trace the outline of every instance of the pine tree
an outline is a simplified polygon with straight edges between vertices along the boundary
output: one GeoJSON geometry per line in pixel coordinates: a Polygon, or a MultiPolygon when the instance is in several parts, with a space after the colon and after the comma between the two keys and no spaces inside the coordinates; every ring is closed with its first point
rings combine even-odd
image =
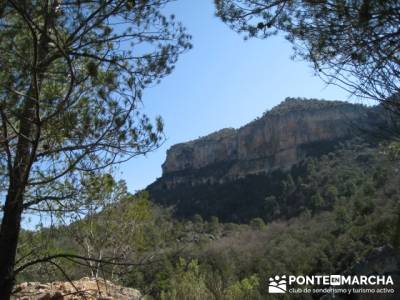
{"type": "Polygon", "coordinates": [[[0,118],[1,122],[0,139],[0,175],[3,210],[0,234],[0,299],[8,300],[17,274],[27,266],[16,266],[15,258],[22,216],[31,210],[52,212],[78,208],[77,204],[70,201],[82,189],[81,179],[88,174],[96,175],[108,170],[114,165],[157,148],[162,138],[163,125],[161,119],[153,123],[138,110],[143,89],[157,82],[172,71],[179,54],[190,47],[189,37],[179,23],[162,15],[160,10],[167,1],[155,0],[143,1],[121,0],[70,1],[54,0],[42,0],[26,1],[7,0],[0,3],[0,38],[1,42],[0,75],[0,118]]]}

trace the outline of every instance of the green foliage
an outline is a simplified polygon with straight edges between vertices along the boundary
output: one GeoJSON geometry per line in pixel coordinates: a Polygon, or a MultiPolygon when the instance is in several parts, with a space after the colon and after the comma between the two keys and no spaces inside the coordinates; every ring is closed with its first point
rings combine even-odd
{"type": "Polygon", "coordinates": [[[253,299],[255,300],[260,299],[264,299],[259,292],[260,285],[260,281],[257,275],[252,275],[251,277],[245,278],[240,281],[235,283],[227,289],[225,299],[234,300],[248,300],[253,299]]]}
{"type": "Polygon", "coordinates": [[[214,299],[212,295],[208,290],[205,283],[205,279],[204,274],[200,271],[200,267],[197,260],[192,260],[188,263],[183,259],[181,258],[178,263],[174,271],[175,274],[169,279],[168,290],[161,292],[161,300],[203,300],[214,299]]]}
{"type": "Polygon", "coordinates": [[[208,226],[209,228],[210,233],[217,233],[220,226],[218,225],[220,225],[218,217],[214,216],[212,216],[208,226]]]}
{"type": "Polygon", "coordinates": [[[262,218],[255,218],[250,221],[250,226],[255,230],[261,230],[266,228],[266,225],[262,218]]]}
{"type": "Polygon", "coordinates": [[[342,231],[346,229],[351,220],[351,215],[350,217],[349,213],[345,207],[341,206],[340,206],[336,208],[335,213],[335,218],[336,224],[337,224],[339,229],[342,230],[342,231]]]}
{"type": "Polygon", "coordinates": [[[312,196],[311,199],[311,205],[314,211],[317,211],[322,209],[325,205],[325,201],[324,199],[318,191],[317,193],[312,196]]]}
{"type": "Polygon", "coordinates": [[[265,211],[265,218],[269,220],[274,219],[278,216],[280,215],[280,206],[278,201],[276,197],[272,195],[273,196],[267,196],[265,199],[263,210],[265,211]]]}
{"type": "Polygon", "coordinates": [[[328,198],[326,199],[332,203],[333,203],[337,201],[338,194],[338,190],[335,186],[331,185],[329,185],[326,189],[325,196],[328,198]]]}

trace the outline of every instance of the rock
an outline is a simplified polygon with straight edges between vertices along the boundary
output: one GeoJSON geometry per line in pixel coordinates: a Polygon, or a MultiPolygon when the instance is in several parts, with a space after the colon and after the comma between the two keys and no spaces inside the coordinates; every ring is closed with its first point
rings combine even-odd
{"type": "Polygon", "coordinates": [[[303,159],[312,150],[315,143],[338,141],[352,136],[351,127],[361,119],[365,118],[367,109],[363,106],[337,101],[307,100],[291,99],[289,98],[260,118],[238,129],[223,129],[204,137],[185,143],[174,145],[167,152],[167,158],[162,167],[163,175],[158,183],[171,188],[190,179],[194,184],[239,178],[251,174],[265,173],[277,169],[287,169],[303,159]],[[217,172],[206,172],[205,170],[214,166],[217,172]]]}
{"type": "Polygon", "coordinates": [[[51,299],[54,300],[63,300],[65,299],[64,294],[60,291],[56,291],[53,295],[51,299]]]}
{"type": "Polygon", "coordinates": [[[51,293],[49,292],[41,292],[42,295],[38,296],[38,300],[53,300],[53,297],[51,293]]]}
{"type": "Polygon", "coordinates": [[[142,295],[138,290],[131,288],[127,288],[116,285],[109,281],[98,278],[97,279],[85,277],[79,280],[71,282],[56,282],[43,284],[38,282],[22,283],[16,286],[14,290],[13,300],[78,300],[82,299],[91,300],[136,300],[141,299],[142,295]]]}
{"type": "Polygon", "coordinates": [[[28,283],[24,282],[26,283],[23,283],[15,287],[14,292],[20,292],[22,290],[27,288],[28,287],[28,283]]]}
{"type": "Polygon", "coordinates": [[[42,289],[48,289],[49,288],[49,284],[39,284],[34,287],[39,290],[42,289]]]}

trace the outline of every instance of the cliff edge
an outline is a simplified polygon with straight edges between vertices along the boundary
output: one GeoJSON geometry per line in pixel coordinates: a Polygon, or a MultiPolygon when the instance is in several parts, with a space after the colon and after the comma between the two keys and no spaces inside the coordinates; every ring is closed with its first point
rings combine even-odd
{"type": "Polygon", "coordinates": [[[267,173],[276,169],[287,169],[303,159],[308,155],[313,154],[314,146],[332,143],[352,136],[355,128],[365,116],[367,108],[363,106],[340,101],[309,100],[294,98],[287,98],[286,100],[266,113],[261,117],[238,129],[228,128],[215,132],[209,135],[192,141],[175,145],[168,150],[166,160],[162,167],[163,175],[159,180],[169,187],[185,182],[190,181],[195,184],[207,181],[215,182],[236,179],[252,174],[267,173]]]}

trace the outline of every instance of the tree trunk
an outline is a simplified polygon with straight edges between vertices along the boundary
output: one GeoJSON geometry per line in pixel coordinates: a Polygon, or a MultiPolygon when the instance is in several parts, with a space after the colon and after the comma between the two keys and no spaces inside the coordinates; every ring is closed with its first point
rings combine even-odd
{"type": "Polygon", "coordinates": [[[14,284],[15,279],[14,272],[15,261],[18,242],[18,238],[20,230],[20,224],[22,211],[23,195],[23,191],[21,190],[17,191],[10,188],[6,200],[3,218],[0,231],[0,300],[9,300],[14,284]]]}
{"type": "MultiPolygon", "coordinates": [[[[34,104],[32,97],[28,97],[25,103],[20,125],[20,133],[18,140],[15,158],[9,176],[9,186],[4,207],[3,218],[0,230],[0,300],[9,300],[10,298],[15,279],[14,269],[19,235],[20,231],[23,208],[24,194],[27,182],[34,157],[31,151],[35,151],[31,141],[26,137],[31,137],[33,132],[34,104]]],[[[37,135],[35,140],[39,140],[39,135],[37,135]]],[[[32,95],[30,92],[28,95],[32,95]]]]}
{"type": "MultiPolygon", "coordinates": [[[[4,209],[3,218],[0,230],[0,300],[9,300],[15,280],[15,275],[14,270],[23,209],[24,194],[28,181],[32,165],[35,160],[36,152],[40,138],[40,120],[39,115],[40,91],[46,68],[50,62],[45,65],[40,64],[48,52],[48,46],[49,40],[47,34],[41,34],[39,40],[36,32],[32,32],[32,46],[34,55],[32,58],[32,82],[27,92],[27,96],[24,103],[21,116],[19,118],[19,130],[18,139],[16,147],[15,159],[9,162],[11,166],[9,172],[9,186],[4,209]]],[[[54,14],[46,14],[42,31],[47,33],[48,24],[51,24],[54,14]]],[[[25,19],[24,13],[18,12],[25,19]]]]}

